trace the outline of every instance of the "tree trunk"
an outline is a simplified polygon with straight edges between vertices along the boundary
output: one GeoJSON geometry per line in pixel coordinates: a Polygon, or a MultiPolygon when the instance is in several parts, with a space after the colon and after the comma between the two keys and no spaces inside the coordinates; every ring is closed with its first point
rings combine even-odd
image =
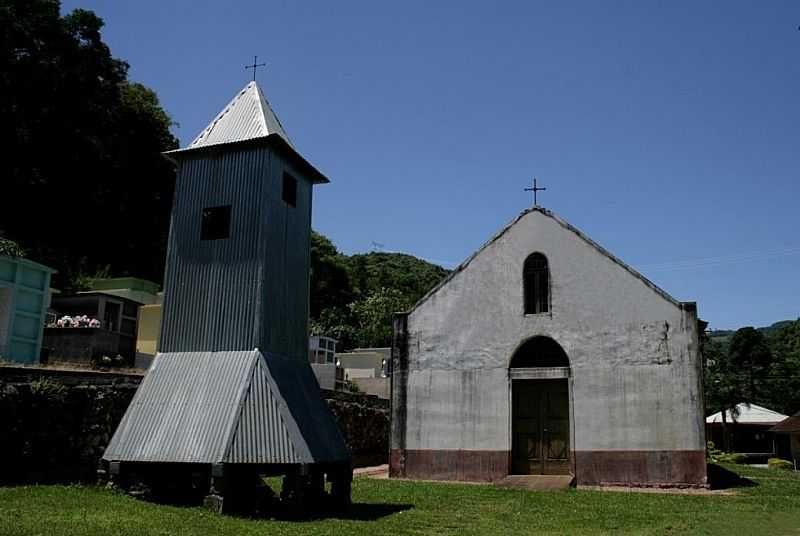
{"type": "Polygon", "coordinates": [[[730,452],[730,447],[729,443],[730,443],[728,434],[727,419],[726,415],[727,413],[727,408],[723,408],[721,413],[722,417],[722,434],[723,444],[721,445],[723,452],[730,452]]]}

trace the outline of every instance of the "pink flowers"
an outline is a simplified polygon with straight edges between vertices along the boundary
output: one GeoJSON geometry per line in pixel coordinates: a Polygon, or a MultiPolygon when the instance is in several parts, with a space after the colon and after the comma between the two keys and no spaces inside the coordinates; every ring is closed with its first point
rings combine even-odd
{"type": "Polygon", "coordinates": [[[91,318],[85,315],[80,315],[73,317],[66,315],[56,321],[55,327],[64,328],[74,328],[78,327],[99,328],[101,327],[101,322],[95,318],[91,318]]]}

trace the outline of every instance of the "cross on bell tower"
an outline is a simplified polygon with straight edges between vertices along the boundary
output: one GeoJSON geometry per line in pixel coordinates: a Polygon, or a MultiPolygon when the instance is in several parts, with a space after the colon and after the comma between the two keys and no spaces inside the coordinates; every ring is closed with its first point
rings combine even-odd
{"type": "Polygon", "coordinates": [[[260,63],[260,65],[257,61],[257,56],[254,56],[254,63],[251,65],[247,65],[246,64],[245,69],[253,69],[253,81],[257,80],[256,79],[256,72],[258,67],[265,67],[267,63],[260,63]]]}
{"type": "Polygon", "coordinates": [[[538,206],[537,193],[539,191],[543,191],[547,189],[546,187],[538,187],[536,178],[534,178],[533,181],[533,187],[531,188],[526,188],[523,190],[533,192],[534,202],[534,207],[538,206]]]}

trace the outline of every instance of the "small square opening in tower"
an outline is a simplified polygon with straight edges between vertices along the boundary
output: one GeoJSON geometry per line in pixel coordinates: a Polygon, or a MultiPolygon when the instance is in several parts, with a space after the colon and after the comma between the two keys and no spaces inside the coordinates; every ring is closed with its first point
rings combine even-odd
{"type": "Polygon", "coordinates": [[[287,172],[283,172],[282,199],[289,205],[296,208],[297,190],[297,179],[287,172]]]}
{"type": "Polygon", "coordinates": [[[201,240],[209,240],[226,239],[230,237],[231,205],[209,207],[202,209],[201,240]]]}

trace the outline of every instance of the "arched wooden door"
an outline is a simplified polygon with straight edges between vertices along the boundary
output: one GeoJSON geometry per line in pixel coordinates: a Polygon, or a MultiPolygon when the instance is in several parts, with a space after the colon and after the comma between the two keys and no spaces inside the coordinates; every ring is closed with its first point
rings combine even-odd
{"type": "Polygon", "coordinates": [[[570,450],[569,363],[565,353],[551,338],[537,337],[524,344],[516,353],[511,363],[512,415],[512,473],[517,474],[570,474],[570,450]]]}

